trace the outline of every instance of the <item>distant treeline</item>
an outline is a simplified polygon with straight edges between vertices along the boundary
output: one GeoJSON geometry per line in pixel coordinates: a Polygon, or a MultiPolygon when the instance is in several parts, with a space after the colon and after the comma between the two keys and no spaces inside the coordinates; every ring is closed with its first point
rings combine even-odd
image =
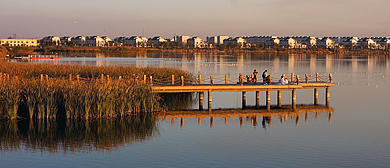
{"type": "Polygon", "coordinates": [[[318,48],[298,49],[294,48],[290,49],[284,48],[271,48],[265,49],[257,48],[253,49],[253,48],[248,49],[230,48],[216,49],[218,48],[145,48],[126,46],[99,47],[81,46],[49,46],[41,48],[34,48],[22,46],[12,47],[5,47],[1,46],[0,51],[0,58],[4,58],[8,54],[15,56],[37,54],[38,52],[47,54],[66,53],[124,53],[147,52],[155,52],[194,53],[225,53],[229,54],[240,53],[292,53],[323,54],[356,53],[364,53],[368,54],[371,53],[390,54],[390,52],[388,49],[384,50],[380,49],[347,49],[331,48],[327,49],[323,48],[318,48]]]}

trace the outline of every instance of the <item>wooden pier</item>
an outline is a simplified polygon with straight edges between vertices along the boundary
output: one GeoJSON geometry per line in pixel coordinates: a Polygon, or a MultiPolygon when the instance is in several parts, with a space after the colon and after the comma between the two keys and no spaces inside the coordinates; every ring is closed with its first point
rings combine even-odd
{"type": "Polygon", "coordinates": [[[281,91],[292,91],[292,97],[291,108],[296,110],[296,98],[297,90],[302,89],[314,89],[314,105],[318,105],[318,89],[325,89],[325,103],[327,107],[329,107],[330,101],[330,87],[335,85],[332,78],[332,73],[325,77],[321,78],[318,73],[313,76],[306,74],[304,79],[300,79],[299,75],[295,75],[292,73],[290,77],[289,84],[280,84],[276,82],[272,82],[272,75],[268,83],[258,82],[252,82],[249,77],[245,83],[241,73],[238,78],[234,78],[229,80],[228,75],[224,75],[224,79],[211,77],[210,75],[210,79],[202,81],[201,75],[199,75],[197,84],[184,84],[184,80],[182,76],[179,84],[175,84],[174,80],[174,76],[172,76],[172,84],[158,85],[154,85],[151,77],[150,76],[153,92],[159,93],[182,93],[195,92],[199,93],[199,110],[203,110],[204,92],[208,92],[208,108],[210,112],[212,108],[212,92],[242,92],[242,108],[246,108],[246,92],[252,91],[256,92],[256,106],[259,107],[260,97],[260,91],[266,91],[266,106],[269,111],[271,107],[270,99],[271,101],[271,91],[277,91],[278,95],[277,100],[277,106],[281,108],[281,91]],[[215,81],[222,81],[222,83],[218,83],[215,81]]]}

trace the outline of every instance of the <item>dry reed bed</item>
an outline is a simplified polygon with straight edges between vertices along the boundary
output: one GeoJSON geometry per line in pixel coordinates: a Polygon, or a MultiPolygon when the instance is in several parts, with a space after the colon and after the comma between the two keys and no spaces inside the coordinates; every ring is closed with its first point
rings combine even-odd
{"type": "Polygon", "coordinates": [[[0,118],[5,118],[14,119],[19,117],[23,117],[32,119],[53,118],[62,117],[60,118],[82,119],[120,117],[139,112],[153,112],[161,110],[158,95],[152,92],[150,85],[151,84],[133,80],[133,74],[137,74],[136,76],[146,75],[151,76],[157,80],[165,78],[170,78],[173,73],[176,77],[185,76],[190,79],[195,78],[190,73],[172,68],[148,68],[126,67],[101,67],[58,65],[28,64],[19,64],[13,63],[1,62],[0,71],[3,75],[0,75],[0,118]],[[79,74],[84,80],[69,79],[70,74],[79,74]],[[112,77],[110,78],[99,78],[103,73],[112,77]],[[40,78],[42,74],[47,74],[49,78],[45,79],[40,78]],[[123,79],[118,77],[123,75],[123,79]]]}

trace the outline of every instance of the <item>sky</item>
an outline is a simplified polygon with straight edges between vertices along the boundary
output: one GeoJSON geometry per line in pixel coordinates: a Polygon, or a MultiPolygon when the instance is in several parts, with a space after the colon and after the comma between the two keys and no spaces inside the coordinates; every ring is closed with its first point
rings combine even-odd
{"type": "Polygon", "coordinates": [[[2,0],[0,11],[0,38],[12,37],[15,33],[18,38],[42,38],[49,35],[60,36],[97,35],[101,36],[106,35],[112,38],[122,36],[143,35],[147,37],[161,36],[167,38],[171,38],[175,35],[181,35],[198,36],[204,39],[206,36],[225,35],[235,37],[239,36],[266,35],[289,36],[316,36],[320,37],[329,36],[356,36],[361,37],[390,36],[390,22],[388,18],[390,4],[390,0],[64,0],[60,1],[52,0],[2,0]]]}

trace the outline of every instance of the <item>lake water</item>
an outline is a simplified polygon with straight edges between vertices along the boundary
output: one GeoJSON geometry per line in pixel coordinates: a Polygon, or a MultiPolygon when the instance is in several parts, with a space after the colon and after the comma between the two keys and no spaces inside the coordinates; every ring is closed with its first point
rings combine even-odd
{"type": "MultiPolygon", "coordinates": [[[[332,73],[336,86],[330,88],[330,109],[323,106],[313,106],[313,90],[297,90],[297,104],[305,104],[304,110],[298,112],[286,111],[273,111],[269,113],[258,110],[243,111],[239,110],[219,110],[241,108],[241,93],[223,93],[213,92],[213,113],[201,113],[193,111],[183,113],[169,112],[154,119],[143,119],[133,123],[129,121],[73,122],[68,121],[64,123],[50,122],[3,122],[1,127],[2,137],[0,141],[1,150],[0,157],[0,167],[390,167],[390,58],[382,55],[358,55],[246,54],[223,55],[194,53],[188,54],[136,53],[131,55],[69,54],[58,60],[37,60],[30,63],[70,64],[100,66],[133,65],[143,67],[149,66],[162,67],[176,67],[197,74],[201,74],[205,79],[212,75],[218,79],[228,74],[230,78],[236,78],[240,72],[248,76],[255,68],[260,73],[266,69],[277,80],[281,74],[314,75],[319,72],[320,77],[325,77],[332,73]]],[[[282,104],[289,105],[291,101],[291,91],[282,91],[282,104]]],[[[255,105],[255,93],[247,92],[247,105],[255,105]]],[[[319,104],[325,105],[325,89],[319,89],[319,104]]],[[[193,103],[188,103],[187,109],[198,109],[198,103],[195,94],[193,103]]],[[[260,92],[260,105],[265,106],[265,92],[260,92]]],[[[276,105],[276,92],[271,92],[271,104],[276,105]]]]}

